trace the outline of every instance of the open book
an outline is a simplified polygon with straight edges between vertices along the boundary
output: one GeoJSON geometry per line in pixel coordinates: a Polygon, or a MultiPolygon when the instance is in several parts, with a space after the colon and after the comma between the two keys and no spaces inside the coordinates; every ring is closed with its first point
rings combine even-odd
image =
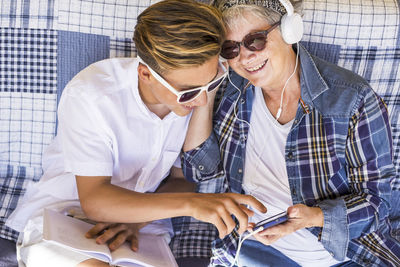
{"type": "Polygon", "coordinates": [[[167,243],[163,237],[158,235],[139,234],[139,248],[137,252],[132,251],[128,243],[126,243],[115,251],[111,252],[106,244],[100,245],[96,243],[94,239],[88,239],[84,236],[87,231],[93,227],[93,225],[71,217],[64,215],[52,210],[45,209],[44,213],[43,238],[46,240],[90,256],[97,259],[116,265],[141,267],[176,267],[178,266],[167,243]]]}

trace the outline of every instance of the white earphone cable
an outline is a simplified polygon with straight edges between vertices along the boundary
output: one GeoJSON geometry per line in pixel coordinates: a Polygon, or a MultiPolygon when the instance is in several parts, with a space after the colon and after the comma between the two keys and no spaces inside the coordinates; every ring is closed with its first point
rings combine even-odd
{"type": "MultiPolygon", "coordinates": [[[[234,260],[231,264],[230,267],[232,267],[237,263],[238,266],[241,267],[239,260],[239,258],[241,247],[244,241],[250,237],[263,230],[263,227],[259,227],[259,228],[248,234],[249,235],[244,236],[244,233],[239,237],[239,241],[238,246],[234,260]]],[[[278,120],[282,110],[283,98],[284,92],[287,85],[289,81],[294,75],[296,71],[298,65],[299,53],[299,45],[297,42],[297,51],[295,67],[293,72],[288,79],[285,84],[281,94],[281,98],[280,107],[278,110],[277,117],[276,115],[276,120],[278,120]]],[[[250,123],[242,119],[238,118],[236,107],[237,103],[241,96],[241,90],[231,81],[230,76],[228,73],[228,79],[230,83],[239,93],[239,95],[234,104],[234,115],[236,118],[238,120],[245,123],[250,127],[250,123]]],[[[264,144],[263,148],[265,146],[265,142],[264,144]]]]}
{"type": "Polygon", "coordinates": [[[296,61],[293,73],[291,74],[285,83],[285,84],[281,93],[280,105],[278,109],[277,113],[275,117],[275,118],[277,122],[280,117],[282,112],[283,106],[283,99],[284,93],[289,81],[293,77],[296,72],[297,66],[298,66],[299,50],[299,44],[297,43],[296,42],[297,46],[297,50],[296,61]]]}
{"type": "Polygon", "coordinates": [[[234,260],[231,264],[230,267],[233,267],[236,263],[237,261],[237,266],[240,267],[241,267],[239,260],[239,258],[241,247],[244,241],[250,237],[263,230],[265,229],[261,226],[255,230],[251,232],[247,235],[245,237],[244,235],[246,232],[241,235],[239,239],[239,242],[236,254],[234,260]]]}
{"type": "Polygon", "coordinates": [[[237,91],[238,89],[239,94],[238,97],[235,102],[233,107],[234,111],[234,115],[236,119],[247,124],[250,128],[250,124],[246,121],[242,119],[238,118],[237,109],[236,111],[237,102],[238,102],[240,98],[242,93],[240,89],[231,81],[230,76],[228,73],[228,79],[231,85],[233,85],[233,86],[237,91]]]}

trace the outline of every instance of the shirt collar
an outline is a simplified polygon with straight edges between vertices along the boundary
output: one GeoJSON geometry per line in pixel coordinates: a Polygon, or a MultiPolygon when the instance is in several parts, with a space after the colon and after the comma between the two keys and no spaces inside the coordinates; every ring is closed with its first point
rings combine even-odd
{"type": "Polygon", "coordinates": [[[301,98],[305,103],[312,104],[315,99],[320,95],[329,89],[327,84],[321,75],[313,59],[311,54],[299,43],[299,52],[301,71],[300,77],[301,87],[301,98]]]}

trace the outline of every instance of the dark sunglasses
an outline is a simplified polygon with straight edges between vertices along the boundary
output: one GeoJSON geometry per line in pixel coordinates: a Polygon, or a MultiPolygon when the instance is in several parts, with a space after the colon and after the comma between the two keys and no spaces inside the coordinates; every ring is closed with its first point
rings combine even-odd
{"type": "Polygon", "coordinates": [[[266,45],[267,39],[267,35],[281,23],[277,22],[277,23],[273,24],[269,29],[262,31],[250,33],[245,36],[241,42],[231,41],[233,40],[227,40],[223,43],[220,55],[226,59],[232,59],[238,56],[240,52],[240,46],[242,45],[246,48],[251,51],[260,51],[264,49],[266,45]]]}

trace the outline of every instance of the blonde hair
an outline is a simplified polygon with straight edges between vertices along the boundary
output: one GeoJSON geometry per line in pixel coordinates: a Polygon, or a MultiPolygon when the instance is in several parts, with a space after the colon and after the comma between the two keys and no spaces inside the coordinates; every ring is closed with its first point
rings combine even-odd
{"type": "Polygon", "coordinates": [[[221,12],[214,7],[191,0],[165,0],[152,5],[142,12],[138,17],[133,39],[135,43],[138,55],[153,69],[161,74],[169,70],[197,66],[201,65],[214,56],[219,55],[225,36],[225,29],[221,12]]]}

